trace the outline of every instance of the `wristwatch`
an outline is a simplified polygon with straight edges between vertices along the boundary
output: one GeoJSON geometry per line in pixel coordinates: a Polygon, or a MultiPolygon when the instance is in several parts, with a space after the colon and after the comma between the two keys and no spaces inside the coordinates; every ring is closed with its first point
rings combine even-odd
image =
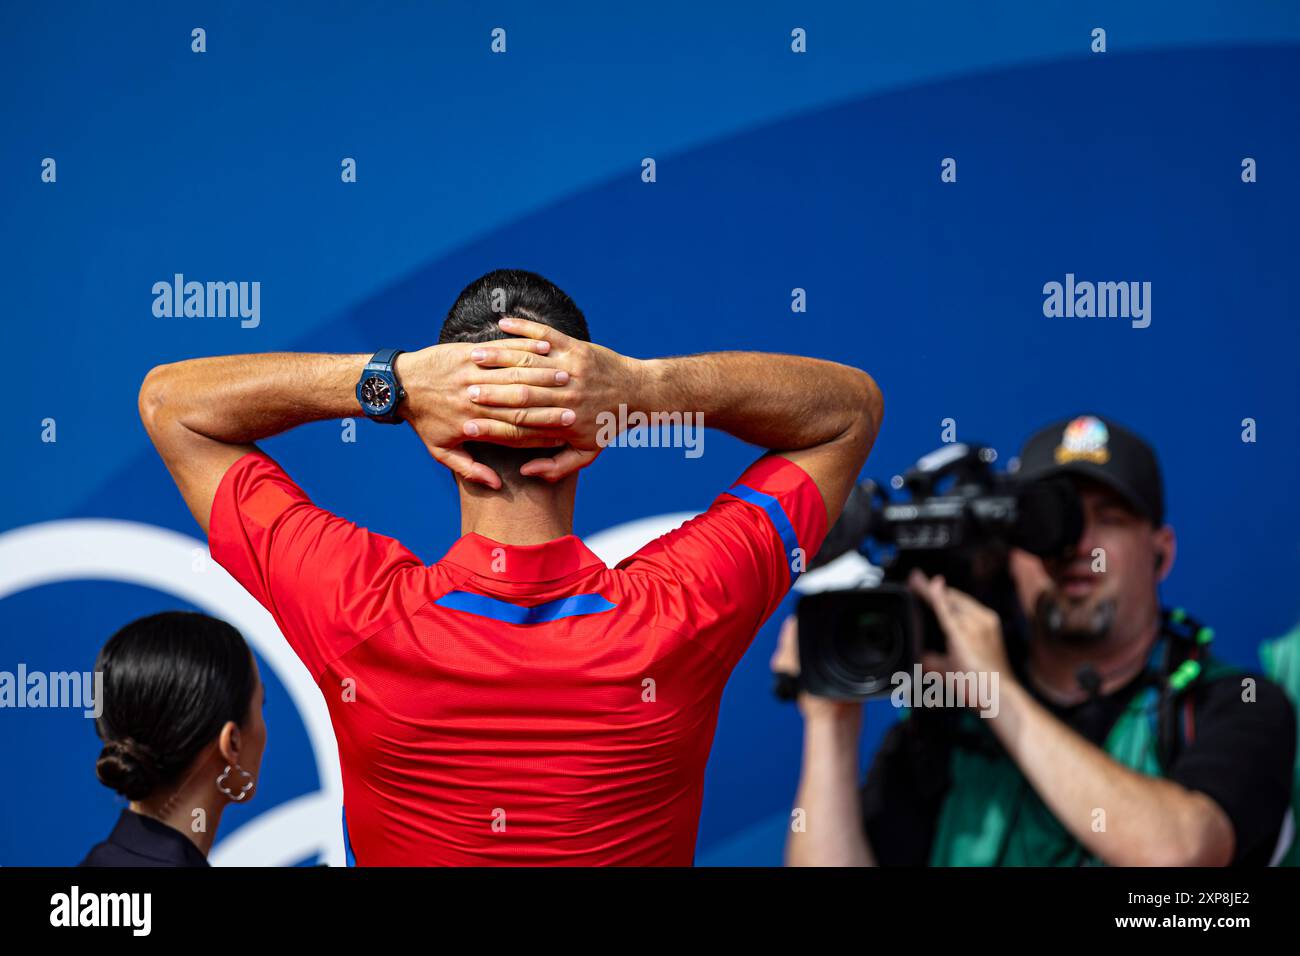
{"type": "Polygon", "coordinates": [[[397,414],[397,407],[407,396],[395,373],[394,361],[404,351],[400,349],[382,349],[377,351],[364,368],[356,388],[357,399],[364,413],[374,421],[389,424],[399,423],[401,420],[397,414]]]}

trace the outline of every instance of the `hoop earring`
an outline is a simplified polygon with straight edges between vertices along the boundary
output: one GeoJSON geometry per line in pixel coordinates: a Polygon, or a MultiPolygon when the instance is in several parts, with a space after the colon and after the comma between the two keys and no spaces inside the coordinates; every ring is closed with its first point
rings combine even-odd
{"type": "Polygon", "coordinates": [[[254,787],[254,778],[251,773],[241,768],[236,764],[233,768],[228,764],[222,774],[217,777],[216,784],[218,790],[235,802],[241,802],[254,787]],[[230,789],[225,782],[233,771],[248,779],[237,793],[230,789]]]}

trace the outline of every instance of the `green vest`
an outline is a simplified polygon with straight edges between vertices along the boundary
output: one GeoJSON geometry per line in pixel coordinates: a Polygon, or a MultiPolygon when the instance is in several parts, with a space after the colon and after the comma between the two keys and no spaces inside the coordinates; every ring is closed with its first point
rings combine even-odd
{"type": "MultiPolygon", "coordinates": [[[[1281,685],[1291,699],[1300,720],[1300,626],[1286,635],[1260,646],[1260,656],[1266,676],[1281,685]]],[[[1292,797],[1292,814],[1296,825],[1300,827],[1300,753],[1298,751],[1294,774],[1292,797]]],[[[1300,836],[1294,838],[1288,851],[1278,863],[1282,866],[1300,866],[1300,836]]]]}
{"type": "MultiPolygon", "coordinates": [[[[950,786],[940,812],[929,862],[931,866],[1062,866],[1101,865],[1099,861],[1057,820],[1016,766],[1000,747],[986,721],[968,711],[961,716],[960,727],[968,733],[985,737],[992,746],[977,748],[955,745],[949,758],[950,786]]],[[[1157,728],[1159,688],[1148,685],[1135,693],[1107,736],[1102,749],[1121,765],[1150,776],[1163,776],[1157,728]]],[[[1209,682],[1232,671],[1208,656],[1202,660],[1201,681],[1209,682]]]]}

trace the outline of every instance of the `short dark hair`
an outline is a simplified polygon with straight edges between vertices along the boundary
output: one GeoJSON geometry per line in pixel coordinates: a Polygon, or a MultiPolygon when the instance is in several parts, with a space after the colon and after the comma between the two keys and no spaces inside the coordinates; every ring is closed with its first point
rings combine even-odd
{"type": "MultiPolygon", "coordinates": [[[[488,273],[470,283],[459,295],[446,316],[438,339],[439,343],[482,343],[512,337],[499,328],[499,319],[508,316],[515,316],[544,324],[582,341],[591,341],[586,318],[571,297],[549,280],[533,272],[515,269],[499,269],[488,273]]],[[[475,459],[492,468],[505,480],[519,481],[528,480],[519,474],[519,468],[526,462],[535,458],[554,456],[560,448],[513,448],[489,442],[467,442],[464,447],[475,459]]]]}
{"type": "Polygon", "coordinates": [[[103,708],[95,726],[104,746],[95,768],[98,778],[106,786],[133,800],[144,799],[160,788],[177,780],[228,721],[245,724],[257,682],[251,653],[242,635],[231,624],[197,612],[172,611],[141,618],[124,626],[108,640],[98,655],[95,670],[103,674],[103,708]]]}

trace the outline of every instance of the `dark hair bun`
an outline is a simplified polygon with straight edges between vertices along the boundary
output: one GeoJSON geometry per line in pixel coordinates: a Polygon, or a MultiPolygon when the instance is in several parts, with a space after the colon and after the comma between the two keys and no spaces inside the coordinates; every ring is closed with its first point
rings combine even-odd
{"type": "Polygon", "coordinates": [[[103,784],[132,800],[142,799],[150,795],[158,785],[161,775],[157,755],[147,746],[128,737],[121,740],[107,740],[96,765],[96,774],[103,784]]]}
{"type": "Polygon", "coordinates": [[[128,623],[108,640],[96,659],[95,671],[103,673],[103,710],[96,722],[95,730],[104,747],[96,763],[96,775],[104,785],[133,800],[143,799],[173,785],[209,749],[227,723],[245,726],[258,680],[253,655],[239,632],[229,624],[196,612],[170,610],[128,623]]]}

